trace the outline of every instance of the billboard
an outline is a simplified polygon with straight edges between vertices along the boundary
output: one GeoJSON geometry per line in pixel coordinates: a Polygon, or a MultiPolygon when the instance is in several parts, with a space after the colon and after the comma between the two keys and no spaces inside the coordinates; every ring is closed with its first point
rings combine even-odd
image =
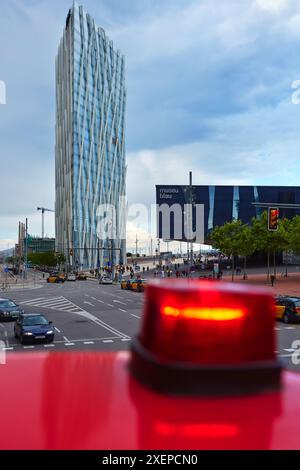
{"type": "Polygon", "coordinates": [[[157,229],[157,237],[167,241],[171,240],[200,243],[204,243],[204,204],[197,201],[196,194],[196,186],[156,186],[157,229]]]}
{"type": "Polygon", "coordinates": [[[195,186],[163,185],[157,185],[156,190],[157,228],[157,237],[161,239],[181,241],[194,241],[200,243],[209,243],[209,233],[216,226],[220,226],[227,222],[238,219],[245,223],[251,223],[252,217],[259,217],[262,212],[268,209],[263,204],[282,205],[279,211],[279,218],[290,218],[300,214],[300,209],[288,205],[300,205],[300,187],[276,186],[215,186],[199,185],[195,186]],[[254,204],[261,204],[261,208],[254,204]]]}

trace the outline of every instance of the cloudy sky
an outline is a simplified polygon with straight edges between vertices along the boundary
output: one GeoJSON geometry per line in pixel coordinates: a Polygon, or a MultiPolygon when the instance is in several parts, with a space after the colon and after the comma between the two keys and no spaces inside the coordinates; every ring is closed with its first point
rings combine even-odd
{"type": "MultiPolygon", "coordinates": [[[[155,184],[187,184],[189,170],[193,170],[195,184],[276,184],[297,185],[300,177],[300,104],[300,93],[291,86],[300,76],[300,1],[294,0],[84,0],[82,4],[126,56],[128,100],[127,113],[127,153],[128,169],[127,190],[129,203],[154,203],[155,184]]],[[[54,207],[54,152],[55,100],[54,60],[71,0],[0,0],[0,80],[6,84],[6,104],[0,104],[0,250],[12,245],[16,241],[18,221],[28,217],[30,233],[39,234],[41,230],[41,215],[36,212],[36,206],[54,207]]],[[[141,242],[148,237],[141,228],[129,223],[129,246],[138,231],[141,242]]],[[[54,217],[47,213],[45,230],[48,235],[54,235],[54,217]]]]}

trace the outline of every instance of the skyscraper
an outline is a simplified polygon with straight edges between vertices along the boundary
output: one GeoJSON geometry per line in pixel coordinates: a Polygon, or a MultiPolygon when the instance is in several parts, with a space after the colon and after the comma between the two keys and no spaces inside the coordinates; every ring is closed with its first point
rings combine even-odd
{"type": "Polygon", "coordinates": [[[119,202],[125,195],[126,164],[125,159],[125,110],[126,100],[124,56],[113,45],[102,28],[96,26],[91,16],[85,13],[82,7],[74,3],[67,16],[65,28],[56,59],[56,145],[55,149],[56,161],[56,200],[55,204],[56,250],[65,253],[70,264],[75,268],[90,268],[123,262],[125,255],[125,218],[119,202]],[[105,210],[106,204],[115,209],[114,216],[110,216],[105,210]]]}

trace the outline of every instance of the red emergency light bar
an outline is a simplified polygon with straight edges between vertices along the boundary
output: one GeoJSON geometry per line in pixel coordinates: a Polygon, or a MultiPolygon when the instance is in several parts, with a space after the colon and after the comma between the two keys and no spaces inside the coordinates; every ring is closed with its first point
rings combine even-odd
{"type": "Polygon", "coordinates": [[[159,390],[174,393],[238,393],[277,388],[280,384],[280,365],[275,357],[274,312],[274,300],[268,291],[247,285],[208,281],[174,280],[152,281],[147,287],[144,311],[141,329],[138,336],[132,343],[132,354],[131,367],[133,374],[145,383],[159,390]]]}

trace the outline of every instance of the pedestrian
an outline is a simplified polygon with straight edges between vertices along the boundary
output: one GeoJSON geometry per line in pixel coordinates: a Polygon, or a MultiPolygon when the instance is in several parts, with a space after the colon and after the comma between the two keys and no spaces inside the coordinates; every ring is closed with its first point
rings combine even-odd
{"type": "Polygon", "coordinates": [[[271,274],[270,277],[270,279],[272,287],[274,286],[275,279],[275,275],[273,274],[271,274]]]}

